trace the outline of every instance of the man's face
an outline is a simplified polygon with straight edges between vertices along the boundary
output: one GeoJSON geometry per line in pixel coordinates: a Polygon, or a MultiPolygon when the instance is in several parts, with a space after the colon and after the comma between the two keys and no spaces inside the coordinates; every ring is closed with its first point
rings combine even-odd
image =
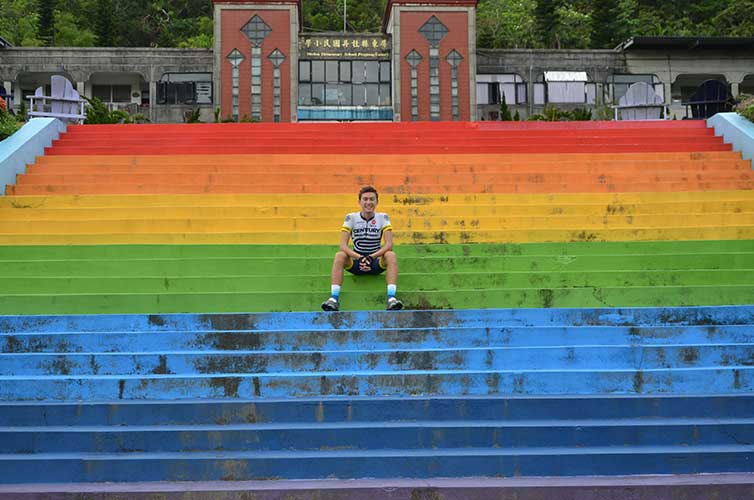
{"type": "Polygon", "coordinates": [[[359,203],[361,210],[364,215],[369,215],[373,214],[376,208],[378,202],[376,194],[372,192],[362,193],[359,203]]]}

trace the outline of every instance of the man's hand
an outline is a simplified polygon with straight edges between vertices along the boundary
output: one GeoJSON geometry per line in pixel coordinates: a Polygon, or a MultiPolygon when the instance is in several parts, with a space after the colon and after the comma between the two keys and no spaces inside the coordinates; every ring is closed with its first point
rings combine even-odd
{"type": "Polygon", "coordinates": [[[362,256],[359,260],[359,270],[363,272],[368,272],[371,270],[372,262],[372,257],[367,255],[368,256],[362,256]]]}

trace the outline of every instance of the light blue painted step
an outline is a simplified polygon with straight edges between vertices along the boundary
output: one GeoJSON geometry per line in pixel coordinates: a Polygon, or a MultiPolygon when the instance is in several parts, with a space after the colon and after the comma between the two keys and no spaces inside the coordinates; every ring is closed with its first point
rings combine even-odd
{"type": "Polygon", "coordinates": [[[467,327],[482,328],[508,326],[671,326],[750,325],[754,316],[754,305],[741,306],[649,308],[565,309],[502,309],[403,311],[396,312],[376,311],[329,313],[194,314],[53,316],[0,316],[0,332],[8,334],[32,333],[91,332],[230,331],[266,331],[299,330],[316,331],[340,329],[355,330],[467,327]]]}
{"type": "Polygon", "coordinates": [[[279,352],[251,351],[227,351],[163,352],[52,354],[0,354],[0,376],[109,375],[259,373],[314,372],[436,370],[465,370],[482,368],[490,370],[527,370],[535,367],[540,370],[577,369],[645,370],[650,369],[731,366],[754,366],[754,344],[695,345],[636,346],[612,346],[590,345],[539,347],[507,347],[438,349],[386,350],[296,351],[279,352]]]}
{"type": "Polygon", "coordinates": [[[751,325],[608,326],[507,326],[502,323],[498,326],[480,327],[452,327],[389,329],[361,329],[265,331],[172,331],[60,333],[0,333],[0,353],[105,353],[132,352],[136,345],[143,352],[171,352],[205,350],[214,351],[335,351],[344,349],[361,350],[410,350],[420,346],[427,349],[485,348],[490,346],[509,347],[581,346],[588,345],[615,346],[653,346],[711,344],[748,344],[754,339],[751,325]]]}

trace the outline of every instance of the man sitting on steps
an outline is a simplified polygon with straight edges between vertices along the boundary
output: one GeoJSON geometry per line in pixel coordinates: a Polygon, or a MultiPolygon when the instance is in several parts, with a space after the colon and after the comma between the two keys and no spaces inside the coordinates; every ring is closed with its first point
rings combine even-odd
{"type": "Polygon", "coordinates": [[[324,311],[339,311],[339,296],[345,270],[356,275],[370,274],[377,275],[386,271],[387,293],[387,310],[400,310],[403,306],[402,302],[395,297],[397,285],[398,268],[396,255],[392,250],[393,246],[392,227],[387,214],[375,211],[378,201],[378,193],[373,186],[365,186],[359,192],[360,211],[347,214],[342,227],[340,247],[334,258],[331,277],[331,297],[321,304],[324,311]],[[353,239],[353,250],[348,245],[349,239],[353,239]]]}

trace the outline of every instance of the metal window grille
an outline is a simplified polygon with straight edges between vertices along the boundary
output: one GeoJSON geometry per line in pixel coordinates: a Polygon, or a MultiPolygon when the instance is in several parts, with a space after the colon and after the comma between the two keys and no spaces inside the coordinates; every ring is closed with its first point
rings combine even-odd
{"type": "Polygon", "coordinates": [[[452,119],[456,121],[460,120],[459,104],[458,73],[458,68],[464,57],[454,49],[450,52],[446,58],[451,67],[451,93],[452,119]]]}
{"type": "Polygon", "coordinates": [[[433,16],[418,30],[427,40],[430,46],[429,51],[430,56],[429,61],[430,91],[430,120],[435,121],[440,121],[440,63],[439,46],[441,41],[448,33],[449,29],[434,16],[433,16]]]}
{"type": "Polygon", "coordinates": [[[252,46],[251,49],[251,118],[255,120],[261,120],[262,116],[262,51],[261,47],[264,40],[273,30],[264,21],[261,17],[255,15],[248,23],[241,28],[241,32],[250,40],[252,46]]]}
{"type": "Polygon", "coordinates": [[[239,97],[240,75],[240,71],[239,66],[245,59],[242,53],[238,50],[234,48],[228,55],[227,58],[232,67],[232,118],[237,121],[239,117],[239,97]]]}
{"type": "Polygon", "coordinates": [[[279,122],[281,117],[281,72],[280,67],[287,57],[277,48],[268,55],[268,59],[272,62],[273,68],[273,122],[279,122]]]}
{"type": "Polygon", "coordinates": [[[406,57],[406,59],[411,68],[411,115],[412,121],[418,121],[419,117],[418,102],[418,66],[422,59],[422,56],[415,50],[411,50],[406,57]]]}

